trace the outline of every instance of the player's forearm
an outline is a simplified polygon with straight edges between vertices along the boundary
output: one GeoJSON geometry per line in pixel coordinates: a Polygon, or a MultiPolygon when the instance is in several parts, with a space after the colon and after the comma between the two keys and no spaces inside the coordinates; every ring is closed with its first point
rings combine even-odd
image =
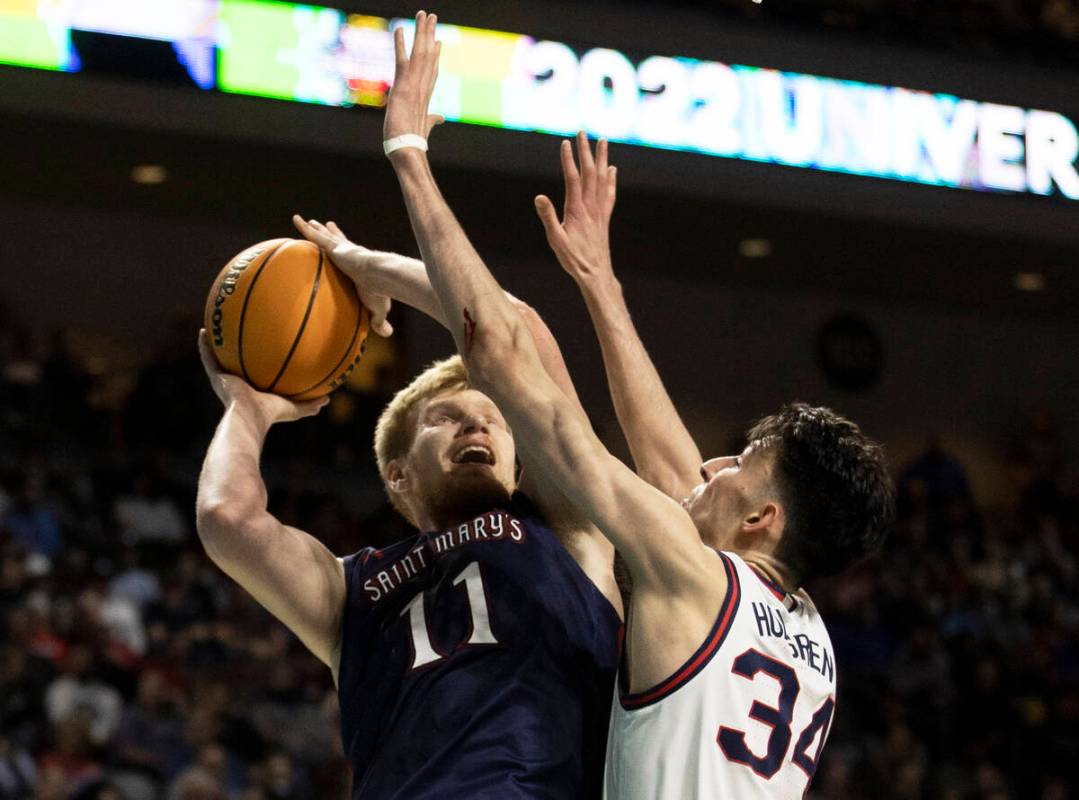
{"type": "Polygon", "coordinates": [[[639,476],[677,501],[683,499],[699,480],[700,452],[677,412],[649,355],[634,326],[619,283],[612,278],[601,282],[581,283],[581,289],[600,344],[612,399],[620,426],[626,438],[639,476]]]}
{"type": "Polygon", "coordinates": [[[199,536],[208,549],[228,545],[228,540],[244,536],[246,531],[256,529],[244,524],[266,513],[268,496],[259,468],[260,454],[269,425],[254,412],[233,403],[226,410],[210,444],[199,479],[196,510],[199,536]]]}
{"type": "Polygon", "coordinates": [[[530,338],[526,326],[473,247],[439,191],[423,153],[413,150],[398,155],[394,163],[414,232],[432,286],[441,306],[445,322],[466,362],[472,364],[504,345],[530,338]]]}
{"type": "Polygon", "coordinates": [[[577,393],[560,348],[553,334],[538,313],[524,302],[507,295],[509,300],[519,312],[528,329],[544,369],[564,395],[571,401],[582,416],[587,416],[577,393]]]}
{"type": "Polygon", "coordinates": [[[380,252],[364,257],[362,285],[371,292],[388,296],[394,301],[410,306],[446,326],[441,306],[428,277],[426,267],[422,261],[393,253],[380,252]]]}

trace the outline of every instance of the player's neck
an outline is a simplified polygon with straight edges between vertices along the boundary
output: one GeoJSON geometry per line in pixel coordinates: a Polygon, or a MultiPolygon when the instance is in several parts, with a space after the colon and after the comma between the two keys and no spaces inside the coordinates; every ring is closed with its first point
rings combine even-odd
{"type": "Polygon", "coordinates": [[[740,553],[744,561],[773,583],[783,588],[786,592],[792,593],[798,589],[789,570],[773,555],[756,551],[740,553]]]}

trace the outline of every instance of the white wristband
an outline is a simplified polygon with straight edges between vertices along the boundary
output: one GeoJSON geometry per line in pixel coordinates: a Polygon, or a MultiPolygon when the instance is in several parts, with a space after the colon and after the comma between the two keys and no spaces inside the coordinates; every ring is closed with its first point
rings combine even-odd
{"type": "Polygon", "coordinates": [[[426,139],[416,134],[404,134],[383,141],[384,153],[388,156],[395,151],[404,148],[413,147],[425,152],[428,150],[428,144],[426,139]]]}

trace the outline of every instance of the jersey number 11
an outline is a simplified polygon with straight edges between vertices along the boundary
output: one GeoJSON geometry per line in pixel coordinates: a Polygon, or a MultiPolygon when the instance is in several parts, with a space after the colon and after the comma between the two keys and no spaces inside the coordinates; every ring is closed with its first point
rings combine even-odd
{"type": "MultiPolygon", "coordinates": [[[[454,582],[455,587],[464,584],[471,617],[471,633],[461,645],[483,645],[500,644],[491,631],[490,615],[481,573],[477,562],[470,562],[458,575],[454,582]]],[[[409,616],[413,654],[409,670],[444,660],[448,656],[435,649],[432,643],[427,623],[425,608],[426,593],[419,593],[402,609],[401,616],[409,616]]]]}

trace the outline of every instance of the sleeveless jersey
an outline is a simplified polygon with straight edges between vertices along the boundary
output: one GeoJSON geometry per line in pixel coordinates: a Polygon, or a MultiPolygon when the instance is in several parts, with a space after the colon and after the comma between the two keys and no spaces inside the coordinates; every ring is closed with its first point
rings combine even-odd
{"type": "Polygon", "coordinates": [[[830,727],[835,704],[836,674],[832,646],[822,619],[804,591],[789,596],[733,553],[720,553],[730,584],[713,628],[700,648],[668,680],[645,692],[630,694],[620,686],[612,708],[604,795],[611,800],[669,800],[767,798],[803,798],[813,775],[830,727]]]}
{"type": "Polygon", "coordinates": [[[601,795],[607,721],[617,663],[620,620],[616,612],[557,539],[537,511],[522,495],[516,495],[510,503],[448,530],[421,534],[380,550],[366,549],[344,559],[347,589],[338,678],[343,747],[353,769],[353,797],[365,800],[447,798],[597,798],[601,795]]]}

